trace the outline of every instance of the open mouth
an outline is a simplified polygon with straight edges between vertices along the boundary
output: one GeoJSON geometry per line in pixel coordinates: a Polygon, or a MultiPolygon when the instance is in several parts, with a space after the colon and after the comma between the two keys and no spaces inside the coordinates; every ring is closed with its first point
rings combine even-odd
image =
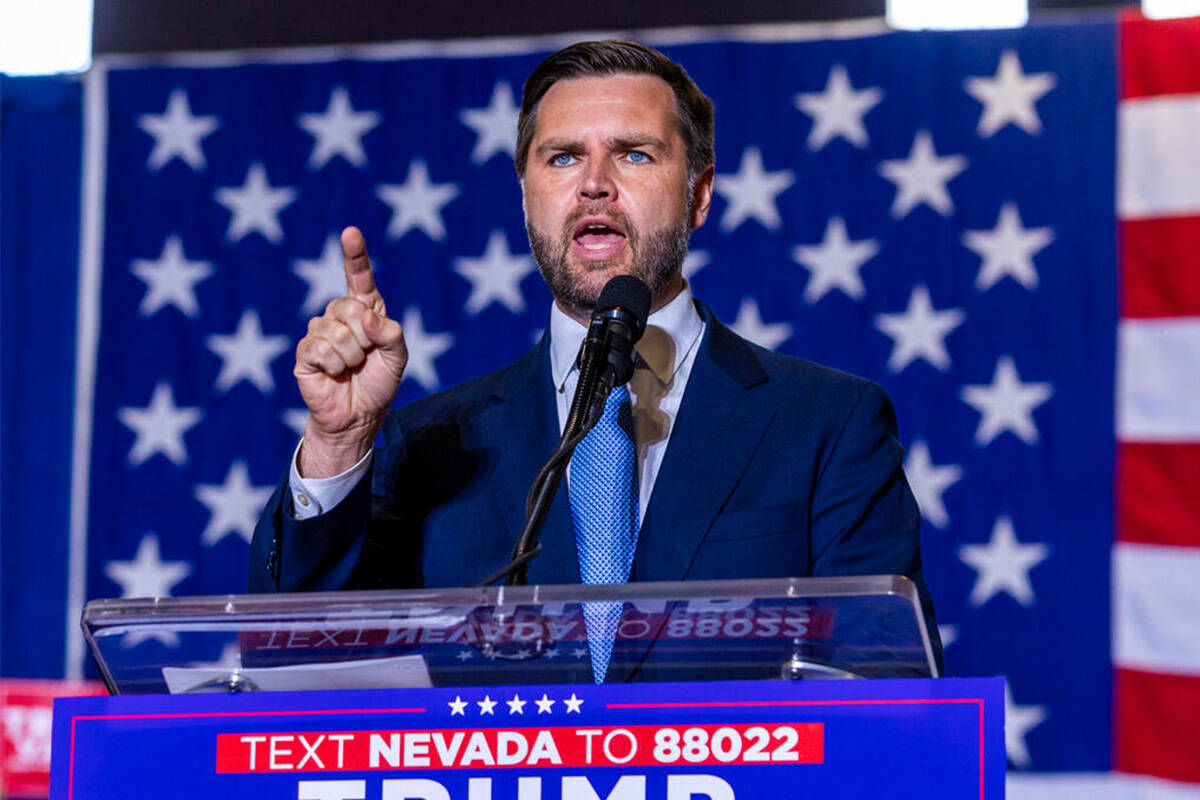
{"type": "Polygon", "coordinates": [[[589,218],[581,221],[575,228],[573,239],[577,250],[583,257],[591,259],[601,259],[613,256],[625,245],[626,235],[612,220],[598,218],[589,218]]]}

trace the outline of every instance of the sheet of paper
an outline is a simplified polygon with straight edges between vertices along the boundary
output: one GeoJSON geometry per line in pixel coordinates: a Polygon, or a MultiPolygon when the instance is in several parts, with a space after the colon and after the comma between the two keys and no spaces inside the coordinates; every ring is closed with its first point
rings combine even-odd
{"type": "Polygon", "coordinates": [[[266,691],[293,691],[429,687],[433,685],[424,659],[420,654],[376,659],[256,668],[224,667],[163,667],[163,676],[171,695],[199,691],[221,691],[220,684],[234,675],[244,681],[248,689],[266,691]]]}

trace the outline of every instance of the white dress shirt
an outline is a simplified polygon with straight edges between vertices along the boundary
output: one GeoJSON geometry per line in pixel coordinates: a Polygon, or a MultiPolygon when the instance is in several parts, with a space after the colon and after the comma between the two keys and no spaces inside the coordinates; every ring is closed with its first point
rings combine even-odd
{"type": "MultiPolygon", "coordinates": [[[[686,283],[683,289],[671,302],[649,315],[645,333],[635,348],[638,357],[634,374],[629,383],[635,428],[640,486],[639,497],[639,524],[644,517],[682,400],[705,327],[693,303],[690,288],[686,283]]],[[[551,373],[556,393],[559,430],[565,425],[578,378],[576,358],[587,329],[553,304],[549,328],[551,373]]],[[[301,442],[294,452],[289,479],[294,518],[302,520],[314,517],[335,506],[347,496],[371,465],[371,452],[339,476],[321,479],[300,477],[297,466],[301,442]]]]}

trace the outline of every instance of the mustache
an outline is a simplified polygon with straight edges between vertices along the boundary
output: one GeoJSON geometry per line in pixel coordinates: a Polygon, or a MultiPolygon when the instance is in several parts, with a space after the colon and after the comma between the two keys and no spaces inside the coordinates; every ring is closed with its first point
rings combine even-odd
{"type": "Polygon", "coordinates": [[[575,229],[580,221],[588,217],[604,217],[612,220],[630,238],[634,237],[636,230],[626,213],[620,209],[602,202],[590,202],[576,207],[567,217],[564,221],[563,227],[564,237],[568,240],[572,239],[575,229]]]}

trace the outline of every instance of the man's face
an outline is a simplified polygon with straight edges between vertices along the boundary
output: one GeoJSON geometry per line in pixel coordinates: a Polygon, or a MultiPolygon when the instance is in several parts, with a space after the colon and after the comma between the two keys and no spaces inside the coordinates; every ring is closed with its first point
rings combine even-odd
{"type": "Polygon", "coordinates": [[[563,80],[554,84],[540,101],[523,184],[526,223],[534,255],[551,290],[568,313],[591,310],[606,281],[619,274],[634,274],[650,287],[655,306],[675,295],[681,285],[680,269],[691,230],[703,223],[711,198],[712,170],[706,170],[689,192],[686,147],[677,121],[674,96],[668,84],[655,76],[626,74],[563,80]]]}

